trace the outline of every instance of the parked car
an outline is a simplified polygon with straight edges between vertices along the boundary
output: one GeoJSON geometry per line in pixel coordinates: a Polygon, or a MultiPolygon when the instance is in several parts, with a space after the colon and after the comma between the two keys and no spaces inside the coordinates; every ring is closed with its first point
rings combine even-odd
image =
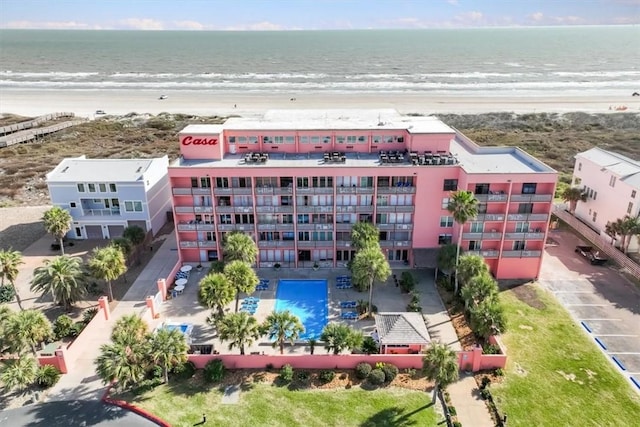
{"type": "Polygon", "coordinates": [[[596,250],[591,246],[584,246],[578,245],[580,246],[576,246],[575,252],[579,254],[588,260],[589,260],[592,265],[602,265],[604,264],[609,260],[605,257],[601,256],[600,252],[596,248],[596,250]]]}
{"type": "Polygon", "coordinates": [[[107,113],[103,110],[96,110],[95,114],[98,115],[104,115],[107,113]]]}

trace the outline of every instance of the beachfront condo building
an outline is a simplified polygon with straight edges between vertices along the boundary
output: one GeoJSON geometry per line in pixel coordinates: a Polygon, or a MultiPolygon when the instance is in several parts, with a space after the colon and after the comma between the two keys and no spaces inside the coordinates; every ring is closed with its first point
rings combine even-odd
{"type": "Polygon", "coordinates": [[[167,156],[151,159],[88,159],[84,156],[62,160],[46,177],[52,204],[68,210],[73,218],[72,226],[67,237],[73,239],[110,239],[121,237],[125,228],[134,225],[156,234],[167,221],[167,212],[171,212],[171,194],[167,172],[169,161],[167,156]]]}
{"type": "MultiPolygon", "coordinates": [[[[586,198],[586,202],[578,201],[575,216],[604,237],[610,239],[605,232],[605,228],[608,222],[613,222],[628,215],[634,217],[640,216],[640,161],[609,151],[596,147],[576,155],[573,176],[573,185],[583,188],[586,198]]],[[[628,247],[629,252],[638,252],[639,247],[637,236],[633,236],[628,247]]]]}
{"type": "Polygon", "coordinates": [[[447,209],[452,191],[470,190],[479,201],[479,215],[463,225],[462,246],[465,251],[482,255],[497,278],[535,278],[539,273],[556,182],[557,172],[516,147],[480,147],[463,135],[434,117],[402,116],[394,110],[278,110],[257,118],[230,118],[220,125],[188,125],[179,135],[181,155],[169,168],[179,254],[181,262],[205,262],[221,259],[225,234],[236,231],[251,234],[259,249],[257,267],[265,269],[279,264],[283,268],[343,268],[354,256],[351,240],[351,229],[359,220],[374,223],[380,231],[380,244],[392,266],[435,267],[437,251],[441,245],[457,242],[459,226],[447,209]]]}

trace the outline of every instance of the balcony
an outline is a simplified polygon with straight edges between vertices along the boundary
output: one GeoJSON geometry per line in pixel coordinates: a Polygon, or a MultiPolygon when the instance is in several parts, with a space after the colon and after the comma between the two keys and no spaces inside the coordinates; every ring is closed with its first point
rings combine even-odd
{"type": "Polygon", "coordinates": [[[537,250],[513,250],[511,251],[504,251],[502,252],[502,256],[506,258],[527,258],[529,257],[536,258],[541,256],[541,251],[537,250]]]}
{"type": "Polygon", "coordinates": [[[486,202],[490,203],[495,202],[506,202],[508,198],[508,194],[474,194],[474,197],[480,202],[486,202]]]}
{"type": "Polygon", "coordinates": [[[272,231],[276,230],[276,224],[271,224],[259,223],[257,227],[258,231],[272,231]]]}
{"type": "Polygon", "coordinates": [[[375,225],[380,229],[378,230],[395,230],[396,224],[380,223],[375,225]]]}
{"type": "Polygon", "coordinates": [[[216,212],[219,213],[233,213],[234,211],[234,207],[230,206],[216,206],[216,212]]]}
{"type": "Polygon", "coordinates": [[[182,187],[183,188],[177,187],[172,189],[172,194],[175,195],[191,195],[192,193],[192,191],[190,187],[186,188],[182,187]]]}
{"type": "Polygon", "coordinates": [[[203,223],[201,224],[197,224],[196,226],[198,231],[215,231],[215,225],[212,223],[203,223]]]}
{"type": "Polygon", "coordinates": [[[311,206],[299,205],[296,207],[297,213],[333,213],[333,206],[311,206]]]}
{"type": "Polygon", "coordinates": [[[196,226],[197,225],[193,224],[180,223],[176,225],[178,231],[196,231],[196,226]]]}
{"type": "Polygon", "coordinates": [[[336,213],[356,213],[355,206],[336,206],[336,213]]]}
{"type": "Polygon", "coordinates": [[[339,248],[350,248],[351,246],[351,241],[345,241],[340,240],[336,241],[336,247],[339,248]]]}
{"type": "Polygon", "coordinates": [[[356,212],[359,213],[372,213],[373,211],[373,206],[369,205],[360,205],[356,206],[356,212]]]}
{"type": "Polygon", "coordinates": [[[216,195],[228,195],[232,194],[233,190],[232,188],[226,187],[216,187],[214,188],[213,189],[213,194],[216,195]]]}
{"type": "Polygon", "coordinates": [[[272,240],[260,240],[262,241],[258,241],[258,247],[261,248],[275,248],[279,246],[284,241],[272,240]]]}
{"type": "Polygon", "coordinates": [[[293,190],[293,187],[277,187],[273,188],[273,194],[280,195],[288,195],[292,194],[293,190]]]}
{"type": "Polygon", "coordinates": [[[342,186],[337,188],[337,193],[340,194],[356,194],[357,192],[357,187],[342,187],[342,186]]]}
{"type": "Polygon", "coordinates": [[[183,248],[197,248],[198,246],[198,242],[196,241],[187,241],[181,240],[180,243],[180,247],[183,248]]]}
{"type": "Polygon", "coordinates": [[[316,194],[334,194],[334,188],[332,187],[314,187],[313,189],[313,193],[316,194]]]}
{"type": "Polygon", "coordinates": [[[377,205],[376,207],[376,211],[379,213],[392,212],[396,212],[396,206],[382,205],[377,205]]]}
{"type": "Polygon", "coordinates": [[[381,248],[391,248],[394,246],[394,242],[391,240],[381,240],[379,243],[381,248]]]}
{"type": "Polygon", "coordinates": [[[496,258],[500,255],[498,250],[482,250],[480,251],[470,251],[467,253],[472,254],[473,254],[481,256],[487,259],[492,258],[496,258]]]}
{"type": "Polygon", "coordinates": [[[265,195],[274,194],[274,188],[272,187],[256,187],[256,194],[261,195],[265,195]]]}
{"type": "Polygon", "coordinates": [[[415,207],[411,205],[400,205],[396,206],[396,212],[401,213],[413,213],[415,209],[415,207]]]}
{"type": "Polygon", "coordinates": [[[274,206],[257,206],[255,207],[256,213],[274,213],[275,211],[275,210],[274,206]]]}
{"type": "Polygon", "coordinates": [[[356,187],[358,195],[359,194],[373,194],[374,192],[374,187],[356,187]]]}
{"type": "Polygon", "coordinates": [[[394,247],[402,247],[406,248],[411,247],[411,241],[394,241],[394,247]]]}
{"type": "Polygon", "coordinates": [[[553,194],[511,194],[511,202],[551,202],[553,199],[553,194]]]}
{"type": "Polygon", "coordinates": [[[253,211],[254,211],[252,206],[235,206],[234,208],[234,212],[237,213],[253,213],[253,211]]]}
{"type": "Polygon", "coordinates": [[[252,188],[248,187],[239,187],[237,188],[233,188],[232,191],[234,195],[251,195],[252,193],[252,188]]]}
{"type": "Polygon", "coordinates": [[[218,224],[217,227],[219,231],[231,231],[235,230],[235,225],[233,224],[218,224]]]}
{"type": "Polygon", "coordinates": [[[281,205],[283,206],[274,206],[274,211],[272,212],[279,213],[292,213],[295,211],[294,210],[293,206],[285,205],[281,205]]]}
{"type": "Polygon", "coordinates": [[[213,213],[213,207],[211,206],[194,206],[192,210],[196,213],[213,213]]]}
{"type": "Polygon", "coordinates": [[[336,223],[336,225],[335,227],[337,231],[351,231],[353,224],[351,223],[336,223]]]}
{"type": "Polygon", "coordinates": [[[251,232],[255,230],[255,224],[235,224],[235,229],[241,231],[246,231],[251,232]]]}
{"type": "Polygon", "coordinates": [[[395,226],[395,230],[413,230],[413,224],[396,224],[395,226]]]}
{"type": "Polygon", "coordinates": [[[120,210],[121,209],[83,209],[83,215],[86,216],[119,216],[121,215],[120,210]]]}
{"type": "Polygon", "coordinates": [[[217,242],[215,241],[210,241],[206,240],[208,241],[198,241],[198,247],[203,248],[216,248],[217,246],[217,242]]]}
{"type": "Polygon", "coordinates": [[[276,224],[276,230],[279,231],[293,231],[294,229],[294,224],[276,224]]]}
{"type": "Polygon", "coordinates": [[[502,214],[479,214],[475,217],[477,221],[504,221],[506,215],[502,214]]]}
{"type": "Polygon", "coordinates": [[[316,223],[315,226],[315,230],[320,231],[333,231],[334,227],[333,223],[316,223]]]}
{"type": "Polygon", "coordinates": [[[506,233],[505,238],[509,240],[542,240],[544,237],[544,233],[540,232],[514,232],[510,233],[506,233]]]}
{"type": "Polygon", "coordinates": [[[519,214],[509,214],[506,218],[510,221],[547,221],[548,217],[548,214],[544,214],[526,213],[522,214],[518,213],[519,214]]]}
{"type": "Polygon", "coordinates": [[[498,232],[472,232],[468,233],[463,233],[463,239],[468,240],[498,240],[502,238],[502,233],[498,232]]]}
{"type": "Polygon", "coordinates": [[[302,240],[297,242],[297,247],[300,248],[332,248],[335,242],[331,241],[302,241],[302,240]]]}
{"type": "Polygon", "coordinates": [[[211,189],[209,188],[192,188],[192,194],[195,195],[211,195],[211,189]]]}
{"type": "Polygon", "coordinates": [[[175,206],[175,212],[178,213],[193,213],[194,211],[194,207],[192,206],[175,206]]]}
{"type": "Polygon", "coordinates": [[[314,193],[314,189],[309,187],[296,187],[296,194],[301,194],[299,195],[306,194],[312,194],[314,193]]]}
{"type": "Polygon", "coordinates": [[[399,186],[393,187],[381,187],[379,186],[377,190],[378,195],[379,194],[414,194],[416,189],[416,187],[415,186],[405,187],[406,186],[398,187],[399,186]]]}

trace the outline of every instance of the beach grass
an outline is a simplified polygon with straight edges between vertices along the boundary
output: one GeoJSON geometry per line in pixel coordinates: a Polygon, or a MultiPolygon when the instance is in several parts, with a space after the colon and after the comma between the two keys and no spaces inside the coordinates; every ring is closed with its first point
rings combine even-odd
{"type": "Polygon", "coordinates": [[[503,341],[507,347],[508,359],[505,378],[501,384],[491,385],[490,389],[499,411],[508,415],[508,426],[626,426],[637,425],[640,418],[640,396],[633,391],[630,385],[571,318],[561,305],[552,296],[535,285],[528,284],[500,293],[509,321],[509,331],[503,335],[503,341]]]}
{"type": "Polygon", "coordinates": [[[374,390],[366,390],[356,387],[349,389],[297,390],[260,383],[244,387],[236,404],[221,404],[223,391],[216,387],[207,389],[188,381],[175,379],[173,384],[160,386],[133,399],[132,403],[160,417],[174,427],[191,427],[201,421],[206,413],[206,425],[225,426],[319,426],[354,426],[407,426],[411,425],[436,426],[436,415],[428,393],[398,388],[386,388],[374,390]]]}

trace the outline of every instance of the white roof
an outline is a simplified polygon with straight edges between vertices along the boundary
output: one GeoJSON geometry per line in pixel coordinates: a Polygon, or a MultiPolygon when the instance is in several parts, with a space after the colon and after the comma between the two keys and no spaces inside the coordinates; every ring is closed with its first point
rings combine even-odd
{"type": "Polygon", "coordinates": [[[640,188],[640,161],[635,160],[620,154],[596,147],[578,154],[575,158],[583,158],[599,166],[617,176],[629,185],[635,188],[640,188]]]}
{"type": "Polygon", "coordinates": [[[422,314],[413,312],[383,312],[375,315],[375,322],[381,345],[391,345],[428,344],[431,340],[422,314]]]}
{"type": "Polygon", "coordinates": [[[226,130],[285,130],[289,129],[308,130],[371,130],[375,129],[388,130],[407,130],[412,133],[456,133],[453,129],[442,122],[437,117],[429,116],[402,116],[394,109],[339,109],[319,110],[310,109],[306,110],[268,110],[262,118],[231,117],[221,126],[226,130]]]}
{"type": "Polygon", "coordinates": [[[156,159],[88,159],[83,156],[76,158],[67,158],[61,161],[55,169],[47,174],[47,182],[80,182],[84,181],[97,182],[134,182],[142,179],[143,175],[156,159]]]}
{"type": "Polygon", "coordinates": [[[191,124],[186,126],[183,130],[178,133],[181,134],[204,135],[215,134],[219,134],[223,130],[224,126],[220,124],[191,124]]]}

